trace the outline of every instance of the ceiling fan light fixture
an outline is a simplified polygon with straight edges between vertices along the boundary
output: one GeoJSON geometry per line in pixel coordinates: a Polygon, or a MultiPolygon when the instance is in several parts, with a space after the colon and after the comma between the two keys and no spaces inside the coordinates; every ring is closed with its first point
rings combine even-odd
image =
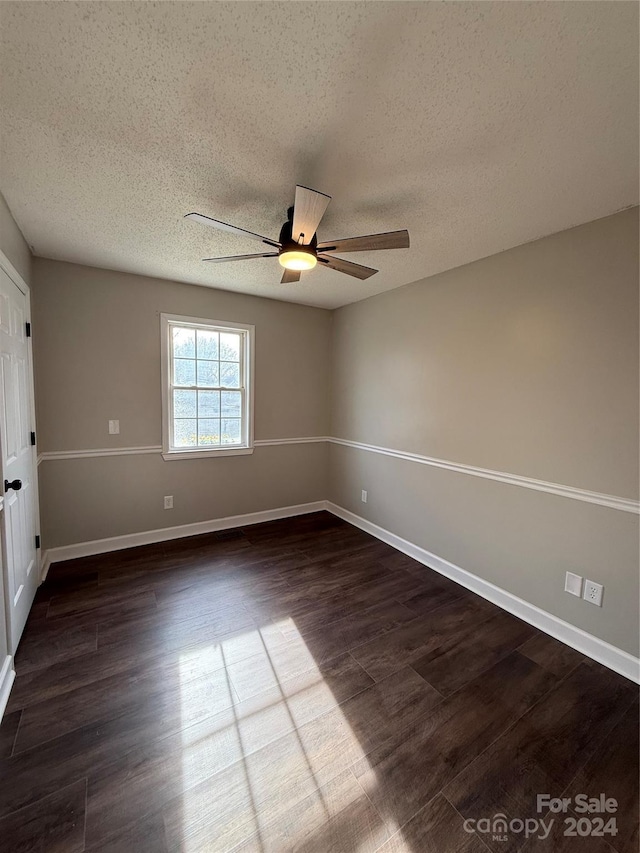
{"type": "Polygon", "coordinates": [[[334,256],[333,252],[363,252],[375,250],[409,248],[409,234],[407,229],[319,243],[317,236],[318,227],[331,199],[328,195],[297,184],[294,203],[287,211],[287,221],[281,226],[279,239],[275,240],[196,212],[185,214],[187,218],[216,229],[236,234],[245,238],[250,238],[263,244],[263,252],[225,257],[203,258],[205,262],[220,263],[253,259],[278,257],[279,263],[284,269],[281,280],[281,285],[300,281],[301,272],[311,270],[320,262],[323,267],[364,280],[375,274],[378,270],[334,256]],[[264,252],[265,245],[275,251],[264,252]]]}
{"type": "Polygon", "coordinates": [[[280,265],[286,269],[298,271],[310,270],[315,267],[317,263],[317,259],[315,255],[308,251],[302,250],[287,250],[280,253],[278,258],[280,265]]]}

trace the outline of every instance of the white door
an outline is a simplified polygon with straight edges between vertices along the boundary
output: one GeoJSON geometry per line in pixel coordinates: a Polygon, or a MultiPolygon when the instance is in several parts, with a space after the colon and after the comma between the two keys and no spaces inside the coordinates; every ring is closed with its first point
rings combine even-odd
{"type": "Polygon", "coordinates": [[[15,652],[39,582],[36,545],[37,492],[34,448],[31,444],[31,432],[33,428],[33,390],[30,354],[30,341],[27,336],[28,298],[0,266],[0,440],[1,486],[4,497],[5,603],[9,627],[10,652],[15,652]]]}

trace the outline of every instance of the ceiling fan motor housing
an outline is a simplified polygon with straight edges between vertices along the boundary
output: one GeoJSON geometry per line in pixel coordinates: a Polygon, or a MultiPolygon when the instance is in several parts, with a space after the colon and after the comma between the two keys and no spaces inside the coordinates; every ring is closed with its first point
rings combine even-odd
{"type": "MultiPolygon", "coordinates": [[[[280,254],[293,250],[306,252],[316,257],[317,237],[316,233],[308,244],[302,244],[294,241],[292,235],[292,222],[289,218],[282,226],[279,237],[279,241],[281,245],[280,254]]],[[[293,207],[288,209],[292,214],[293,207]]]]}
{"type": "Polygon", "coordinates": [[[292,238],[292,224],[291,217],[292,209],[290,209],[290,217],[288,221],[284,223],[281,229],[279,239],[281,246],[278,259],[281,266],[288,270],[295,271],[301,271],[311,269],[316,266],[317,260],[317,238],[315,234],[309,243],[297,242],[292,238]]]}

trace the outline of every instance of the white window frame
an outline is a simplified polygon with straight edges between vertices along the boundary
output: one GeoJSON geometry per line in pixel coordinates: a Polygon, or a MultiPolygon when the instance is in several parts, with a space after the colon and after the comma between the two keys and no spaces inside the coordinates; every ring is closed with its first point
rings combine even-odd
{"type": "Polygon", "coordinates": [[[254,373],[255,325],[161,313],[161,323],[162,420],[163,458],[167,460],[188,459],[252,454],[254,446],[254,373]],[[191,327],[215,331],[231,331],[239,333],[242,339],[240,367],[241,373],[241,386],[244,390],[243,397],[242,425],[243,431],[241,445],[214,447],[175,448],[171,444],[173,413],[172,377],[173,373],[173,349],[171,343],[171,330],[173,326],[191,327]]]}

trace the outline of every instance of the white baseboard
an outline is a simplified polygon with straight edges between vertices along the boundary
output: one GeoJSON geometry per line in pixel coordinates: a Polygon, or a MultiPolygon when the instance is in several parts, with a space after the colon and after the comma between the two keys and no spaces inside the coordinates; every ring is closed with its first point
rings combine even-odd
{"type": "Polygon", "coordinates": [[[331,502],[326,502],[327,510],[342,519],[368,533],[502,608],[590,658],[635,682],[640,684],[640,659],[576,627],[499,587],[351,512],[331,502]]]}
{"type": "Polygon", "coordinates": [[[140,546],[175,539],[182,538],[275,520],[326,510],[326,501],[317,501],[308,503],[193,523],[73,544],[50,549],[44,552],[41,562],[41,583],[45,578],[52,563],[140,546]]]}
{"type": "Polygon", "coordinates": [[[11,655],[7,655],[0,670],[0,722],[2,719],[5,711],[9,696],[15,677],[15,672],[13,666],[13,659],[11,655]]]}
{"type": "MultiPolygon", "coordinates": [[[[635,682],[640,684],[640,659],[582,630],[464,569],[329,501],[317,501],[309,503],[131,534],[86,542],[50,549],[44,552],[41,567],[41,579],[45,579],[50,565],[55,562],[119,550],[143,545],[280,519],[325,510],[350,523],[518,617],[590,658],[635,682]]],[[[5,687],[0,679],[0,709],[5,687]]],[[[11,677],[6,693],[7,698],[14,675],[10,667],[11,677]]]]}

